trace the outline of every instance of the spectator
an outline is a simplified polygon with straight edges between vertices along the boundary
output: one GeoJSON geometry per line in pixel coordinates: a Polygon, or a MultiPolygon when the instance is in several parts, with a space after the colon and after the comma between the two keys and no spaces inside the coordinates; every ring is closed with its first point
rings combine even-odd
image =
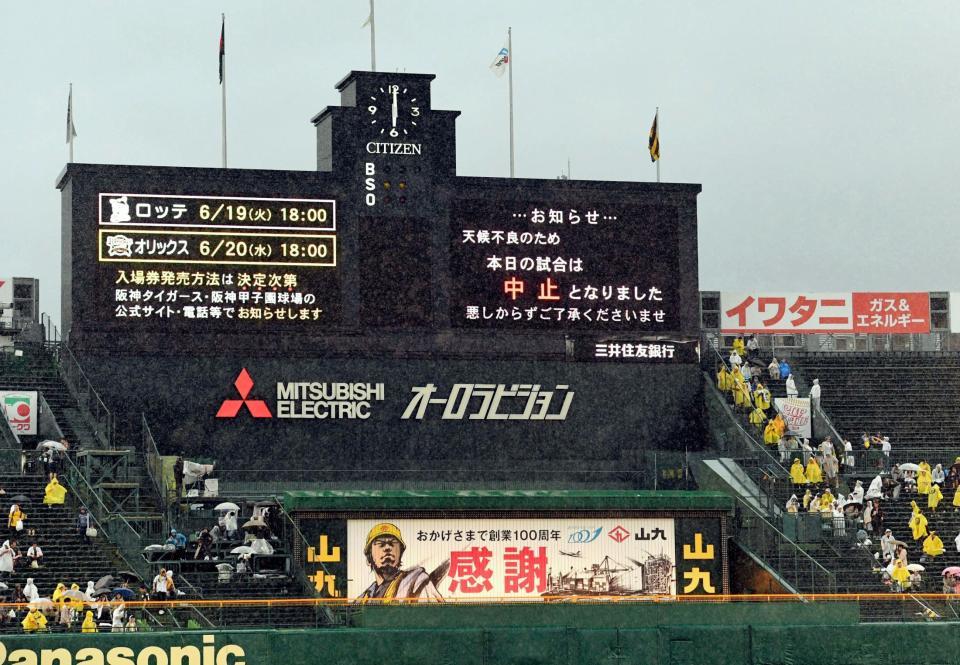
{"type": "Polygon", "coordinates": [[[155,600],[167,600],[166,576],[167,572],[165,568],[161,567],[158,574],[154,578],[152,584],[152,588],[155,600]]]}
{"type": "Polygon", "coordinates": [[[765,411],[771,407],[771,396],[770,392],[762,382],[758,381],[754,394],[754,400],[757,406],[765,411]]]}
{"type": "Polygon", "coordinates": [[[749,418],[749,422],[754,425],[757,429],[759,431],[764,429],[764,424],[767,419],[767,417],[763,409],[762,410],[758,405],[754,410],[750,412],[749,418]]]}
{"type": "MultiPolygon", "coordinates": [[[[795,493],[788,500],[786,504],[786,511],[789,513],[795,514],[799,512],[799,501],[795,493]]],[[[960,540],[960,535],[958,535],[958,540],[960,540]]]]}
{"type": "Polygon", "coordinates": [[[125,632],[138,632],[138,628],[137,621],[135,615],[131,613],[128,617],[127,622],[125,626],[125,632]]]}
{"type": "Polygon", "coordinates": [[[803,460],[805,465],[810,462],[813,451],[812,447],[809,445],[809,441],[805,438],[802,440],[800,448],[803,453],[803,460]]]}
{"type": "Polygon", "coordinates": [[[717,373],[717,388],[723,392],[730,392],[733,388],[733,382],[732,377],[725,364],[721,364],[720,368],[717,373]]]}
{"type": "Polygon", "coordinates": [[[224,515],[224,531],[225,529],[227,539],[232,540],[237,540],[239,537],[239,532],[237,511],[231,510],[224,515]]]}
{"type": "Polygon", "coordinates": [[[28,633],[45,631],[47,623],[46,617],[42,614],[38,608],[33,608],[28,611],[26,616],[21,623],[23,627],[24,632],[28,633]]]}
{"type": "Polygon", "coordinates": [[[31,602],[39,598],[39,592],[34,582],[34,578],[27,578],[26,583],[21,592],[24,598],[27,602],[31,602]]]}
{"type": "Polygon", "coordinates": [[[176,497],[178,501],[182,493],[182,489],[184,470],[184,460],[182,454],[178,454],[173,467],[173,471],[175,483],[176,497]]]}
{"type": "Polygon", "coordinates": [[[864,495],[864,490],[862,485],[862,481],[856,480],[854,489],[850,493],[848,499],[853,502],[861,504],[863,503],[864,495]]]}
{"type": "Polygon", "coordinates": [[[888,436],[883,436],[881,440],[881,449],[883,454],[887,461],[887,464],[889,464],[890,452],[891,454],[892,446],[888,436]]]}
{"type": "Polygon", "coordinates": [[[798,397],[798,392],[795,381],[792,374],[789,374],[787,377],[785,387],[786,385],[786,394],[788,398],[794,398],[798,397]]]}
{"type": "Polygon", "coordinates": [[[11,538],[0,544],[0,579],[4,578],[7,574],[11,574],[14,569],[15,562],[19,557],[16,547],[16,538],[11,538]]]}
{"type": "Polygon", "coordinates": [[[8,520],[8,527],[13,532],[18,532],[23,530],[25,520],[27,516],[21,509],[18,503],[13,503],[10,508],[8,520]]]}
{"type": "Polygon", "coordinates": [[[823,460],[823,472],[829,487],[839,488],[839,480],[838,476],[839,468],[839,462],[831,447],[831,449],[827,450],[823,460]]]}
{"type": "Polygon", "coordinates": [[[791,372],[791,368],[787,360],[784,359],[779,362],[779,379],[786,379],[790,376],[791,372]]]}
{"type": "MultiPolygon", "coordinates": [[[[890,529],[886,529],[880,539],[880,544],[884,559],[893,558],[895,551],[895,547],[897,542],[890,529]]],[[[960,535],[958,535],[958,539],[960,539],[960,535]]],[[[958,551],[960,551],[960,547],[958,547],[958,551]]]]}
{"type": "Polygon", "coordinates": [[[81,506],[77,517],[76,528],[78,533],[84,540],[87,545],[91,544],[91,533],[90,529],[94,529],[92,517],[87,511],[85,507],[81,506]]]}
{"type": "Polygon", "coordinates": [[[748,361],[754,358],[758,355],[759,351],[759,344],[755,336],[751,334],[746,342],[746,356],[748,361]]]}
{"type": "Polygon", "coordinates": [[[85,618],[81,626],[81,633],[97,633],[97,626],[95,621],[93,617],[93,611],[88,610],[85,615],[85,618]]]}
{"type": "Polygon", "coordinates": [[[863,522],[864,528],[867,532],[871,534],[874,532],[873,517],[873,507],[872,503],[868,502],[864,508],[863,513],[863,522]]]}
{"type": "Polygon", "coordinates": [[[171,529],[170,534],[165,544],[173,546],[178,555],[182,555],[186,548],[187,538],[183,533],[179,533],[176,529],[171,529]]]}
{"type": "MultiPolygon", "coordinates": [[[[793,483],[796,487],[809,483],[805,475],[803,465],[799,458],[795,459],[790,469],[790,476],[793,483]]],[[[806,509],[806,504],[803,505],[806,509]]]]}
{"type": "Polygon", "coordinates": [[[209,559],[211,552],[211,547],[213,543],[213,539],[208,529],[204,528],[199,532],[197,539],[197,545],[193,559],[209,559]]]}
{"type": "Polygon", "coordinates": [[[45,488],[43,502],[46,506],[63,505],[66,494],[66,489],[60,483],[55,473],[53,473],[45,488]]]}
{"type": "Polygon", "coordinates": [[[168,599],[172,600],[177,597],[177,590],[174,581],[173,574],[173,570],[167,570],[166,575],[165,586],[168,599]]]}
{"type": "Polygon", "coordinates": [[[731,368],[740,368],[743,362],[742,358],[735,348],[729,353],[728,362],[731,368]]]}
{"type": "Polygon", "coordinates": [[[929,469],[925,468],[921,465],[917,473],[916,486],[916,490],[918,494],[926,495],[930,492],[932,481],[932,475],[929,469]]]}
{"type": "Polygon", "coordinates": [[[943,554],[945,550],[942,540],[936,535],[936,531],[930,531],[930,532],[926,539],[924,540],[922,548],[925,555],[932,558],[943,554]]]}
{"type": "Polygon", "coordinates": [[[734,338],[732,345],[732,350],[742,357],[744,357],[746,353],[746,349],[743,337],[739,335],[734,338]]]}
{"type": "Polygon", "coordinates": [[[810,489],[806,489],[806,490],[802,499],[802,506],[804,511],[806,511],[813,500],[813,497],[810,489]]]}
{"type": "Polygon", "coordinates": [[[27,557],[30,561],[29,565],[33,568],[41,568],[43,561],[43,552],[39,545],[33,540],[27,551],[27,557]]]}
{"type": "Polygon", "coordinates": [[[927,536],[927,519],[922,513],[916,501],[911,501],[912,510],[912,514],[908,524],[912,531],[913,539],[918,541],[927,536]]]}
{"type": "Polygon", "coordinates": [[[117,603],[112,612],[112,627],[111,632],[123,632],[124,628],[124,621],[126,617],[126,611],[122,596],[119,593],[114,595],[113,601],[117,603]]]}
{"type": "Polygon", "coordinates": [[[810,390],[809,396],[811,400],[811,404],[813,409],[818,408],[820,402],[821,390],[818,378],[813,379],[813,384],[810,390]]]}
{"type": "Polygon", "coordinates": [[[937,485],[943,485],[945,482],[945,474],[941,464],[938,463],[932,471],[932,482],[937,485]]]}
{"type": "Polygon", "coordinates": [[[872,520],[874,527],[876,533],[881,533],[884,527],[885,518],[885,514],[882,508],[879,500],[873,500],[872,520]]]}
{"type": "Polygon", "coordinates": [[[958,552],[959,554],[960,552],[960,534],[959,532],[957,536],[955,539],[955,545],[958,552]]]}
{"type": "Polygon", "coordinates": [[[883,497],[883,478],[878,474],[871,482],[864,497],[869,500],[874,499],[879,499],[883,497]]]}
{"type": "Polygon", "coordinates": [[[935,511],[943,497],[939,485],[933,484],[928,494],[928,507],[933,511],[935,511]]]}
{"type": "Polygon", "coordinates": [[[741,372],[744,379],[749,385],[753,377],[753,371],[749,363],[742,364],[741,372]]]}
{"type": "Polygon", "coordinates": [[[767,366],[768,374],[771,379],[776,380],[780,378],[780,369],[779,364],[776,357],[774,356],[771,361],[771,363],[767,366]]]}

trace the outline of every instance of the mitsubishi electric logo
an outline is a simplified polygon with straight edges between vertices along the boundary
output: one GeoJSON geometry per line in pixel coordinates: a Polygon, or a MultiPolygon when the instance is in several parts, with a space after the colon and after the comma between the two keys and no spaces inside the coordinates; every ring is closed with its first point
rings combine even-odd
{"type": "Polygon", "coordinates": [[[247,370],[243,368],[233,384],[242,399],[237,400],[225,399],[216,414],[216,418],[234,418],[239,412],[244,404],[252,417],[256,418],[272,418],[271,412],[265,401],[257,399],[247,399],[254,383],[247,370]]]}

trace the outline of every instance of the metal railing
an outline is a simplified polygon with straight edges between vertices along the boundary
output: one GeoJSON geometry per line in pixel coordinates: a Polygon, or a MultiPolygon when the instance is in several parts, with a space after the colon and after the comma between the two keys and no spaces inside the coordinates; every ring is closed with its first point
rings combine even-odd
{"type": "Polygon", "coordinates": [[[132,526],[128,520],[120,513],[111,511],[102,500],[99,494],[90,484],[82,472],[68,455],[62,456],[66,471],[66,484],[74,493],[79,501],[87,510],[102,533],[116,547],[117,555],[130,570],[137,572],[144,580],[149,573],[149,565],[142,555],[143,549],[146,545],[143,533],[132,526]]]}
{"type": "MultiPolygon", "coordinates": [[[[291,515],[284,508],[282,503],[278,501],[278,509],[283,519],[282,523],[284,531],[282,538],[286,544],[289,552],[294,556],[294,564],[293,569],[295,578],[302,588],[317,598],[316,587],[307,576],[303,560],[297,560],[299,553],[306,554],[309,543],[291,515]]],[[[318,613],[322,615],[328,624],[344,623],[344,617],[336,615],[329,606],[317,606],[318,613]]],[[[325,575],[330,575],[330,571],[323,562],[319,562],[319,566],[325,575]]]]}
{"type": "Polygon", "coordinates": [[[170,488],[166,482],[163,472],[163,460],[157,448],[156,443],[148,424],[145,414],[141,413],[141,452],[147,472],[151,482],[151,488],[163,516],[163,532],[166,532],[173,520],[177,497],[175,488],[170,488]]]}
{"type": "Polygon", "coordinates": [[[0,417],[0,470],[10,473],[21,473],[21,457],[23,448],[19,436],[7,419],[0,417]]]}
{"type": "Polygon", "coordinates": [[[797,591],[803,593],[835,593],[837,589],[836,574],[827,569],[775,526],[759,511],[741,499],[737,497],[736,512],[735,541],[746,550],[765,562],[788,584],[797,591]]]}
{"type": "Polygon", "coordinates": [[[115,423],[113,414],[107,407],[89,380],[69,347],[65,345],[59,345],[58,366],[63,379],[81,408],[81,412],[88,417],[95,436],[106,449],[113,448],[115,423]]]}

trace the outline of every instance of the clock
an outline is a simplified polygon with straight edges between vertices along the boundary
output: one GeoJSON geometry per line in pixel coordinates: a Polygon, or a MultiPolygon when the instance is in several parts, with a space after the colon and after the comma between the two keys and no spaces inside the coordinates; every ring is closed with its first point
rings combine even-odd
{"type": "Polygon", "coordinates": [[[375,134],[383,137],[404,138],[414,133],[422,117],[420,107],[415,93],[405,86],[394,84],[388,84],[378,88],[369,97],[367,109],[367,116],[369,124],[375,134]]]}

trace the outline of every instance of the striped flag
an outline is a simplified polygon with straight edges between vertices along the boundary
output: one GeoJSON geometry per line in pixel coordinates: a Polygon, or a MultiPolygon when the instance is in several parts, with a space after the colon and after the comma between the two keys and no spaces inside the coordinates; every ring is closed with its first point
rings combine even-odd
{"type": "Polygon", "coordinates": [[[224,83],[223,82],[225,52],[225,17],[223,17],[219,45],[219,76],[220,84],[224,83]]]}
{"type": "Polygon", "coordinates": [[[74,124],[72,109],[72,85],[71,83],[68,98],[68,104],[66,122],[66,143],[70,143],[77,134],[74,124]]]}
{"type": "Polygon", "coordinates": [[[658,126],[658,110],[649,133],[648,147],[652,162],[657,162],[660,158],[660,140],[658,126]]]}
{"type": "Polygon", "coordinates": [[[498,77],[502,77],[509,64],[509,51],[506,45],[501,48],[496,57],[490,66],[491,71],[498,77]]]}

